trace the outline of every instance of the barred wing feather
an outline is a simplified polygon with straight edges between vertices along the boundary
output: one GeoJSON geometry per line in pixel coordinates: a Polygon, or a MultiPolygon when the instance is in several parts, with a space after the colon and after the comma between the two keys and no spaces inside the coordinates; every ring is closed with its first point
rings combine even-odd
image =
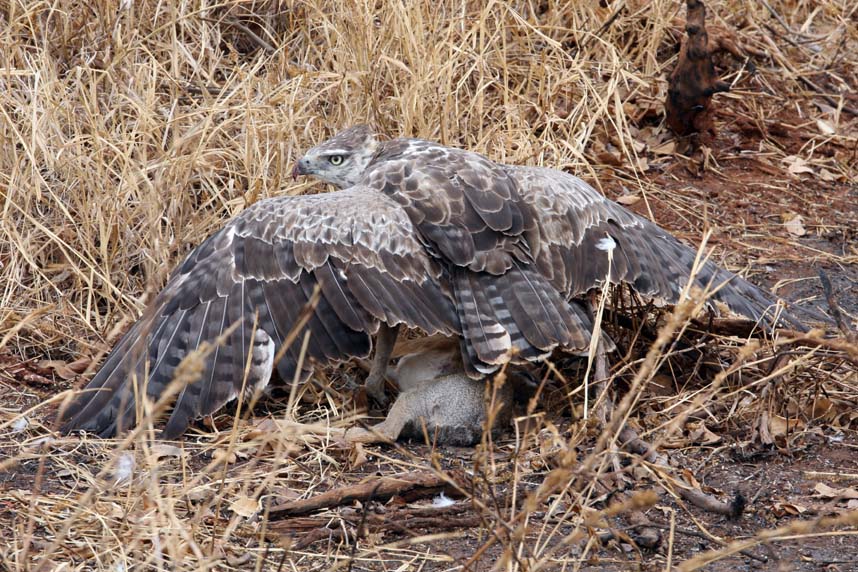
{"type": "Polygon", "coordinates": [[[392,199],[366,188],[354,187],[346,190],[316,195],[273,198],[253,205],[190,253],[146,312],[118,343],[90,383],[63,414],[63,431],[85,430],[109,436],[135,424],[140,390],[156,401],[169,384],[181,359],[205,342],[213,343],[226,332],[225,339],[208,354],[201,380],[180,390],[165,429],[165,437],[179,436],[194,418],[213,413],[245,388],[267,383],[273,366],[284,379],[291,380],[298,366],[300,344],[291,344],[277,364],[270,363],[318,286],[320,298],[306,326],[311,333],[306,357],[315,362],[329,362],[367,355],[379,323],[402,324],[432,333],[454,335],[461,331],[451,292],[446,291],[442,265],[427,255],[403,210],[392,199]],[[250,375],[244,379],[249,355],[250,375]]]}

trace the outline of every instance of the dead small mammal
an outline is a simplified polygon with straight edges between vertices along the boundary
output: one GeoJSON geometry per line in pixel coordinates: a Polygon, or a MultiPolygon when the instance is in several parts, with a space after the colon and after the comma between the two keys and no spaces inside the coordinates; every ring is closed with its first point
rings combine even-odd
{"type": "MultiPolygon", "coordinates": [[[[491,380],[471,380],[464,372],[456,341],[442,338],[416,346],[404,344],[407,353],[401,357],[394,374],[401,390],[385,420],[368,429],[357,427],[348,430],[344,436],[348,441],[363,442],[394,441],[399,438],[409,438],[423,440],[426,434],[434,443],[458,446],[470,446],[480,441],[492,396],[491,380]]],[[[513,384],[508,380],[499,386],[494,396],[494,430],[499,430],[510,423],[513,398],[513,384]]]]}

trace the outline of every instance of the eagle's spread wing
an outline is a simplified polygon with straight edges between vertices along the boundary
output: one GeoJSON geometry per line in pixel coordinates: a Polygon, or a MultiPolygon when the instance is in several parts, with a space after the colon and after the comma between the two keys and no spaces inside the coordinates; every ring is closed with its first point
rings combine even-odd
{"type": "MultiPolygon", "coordinates": [[[[539,269],[557,289],[569,297],[580,296],[603,283],[608,271],[607,250],[612,248],[611,283],[628,283],[641,295],[660,299],[668,303],[677,303],[694,265],[696,251],[686,246],[666,231],[608,199],[577,177],[554,169],[508,166],[507,170],[516,181],[523,200],[531,204],[539,214],[539,241],[536,256],[539,269]]],[[[771,323],[774,315],[775,300],[748,281],[707,261],[696,276],[696,283],[702,288],[710,287],[715,290],[713,298],[725,304],[733,311],[753,319],[771,323]]],[[[785,312],[781,317],[797,328],[805,328],[794,316],[785,312]]]]}
{"type": "Polygon", "coordinates": [[[469,372],[491,373],[513,356],[520,360],[538,359],[557,347],[579,350],[588,346],[592,328],[590,317],[576,304],[569,304],[544,277],[534,263],[530,243],[537,230],[537,213],[519,197],[516,184],[503,166],[475,153],[420,140],[400,139],[385,143],[376,161],[367,170],[362,182],[396,200],[408,215],[426,248],[448,271],[462,327],[464,363],[469,372]]]}
{"type": "MultiPolygon", "coordinates": [[[[444,289],[443,268],[427,254],[405,212],[390,198],[366,188],[357,187],[327,194],[270,199],[253,205],[191,252],[144,315],[110,353],[101,369],[64,415],[64,430],[86,429],[108,436],[135,423],[135,384],[155,399],[165,390],[182,358],[204,342],[213,342],[235,324],[233,331],[209,354],[201,380],[184,388],[179,394],[164,434],[178,437],[192,419],[212,413],[237,395],[243,385],[266,383],[273,358],[318,284],[321,296],[307,327],[311,332],[307,357],[323,362],[367,355],[371,348],[370,336],[382,322],[420,328],[429,333],[456,334],[461,331],[452,295],[444,289]],[[251,357],[250,379],[244,382],[248,353],[251,357]]],[[[283,379],[291,380],[298,363],[300,342],[290,347],[276,366],[283,379]]]]}

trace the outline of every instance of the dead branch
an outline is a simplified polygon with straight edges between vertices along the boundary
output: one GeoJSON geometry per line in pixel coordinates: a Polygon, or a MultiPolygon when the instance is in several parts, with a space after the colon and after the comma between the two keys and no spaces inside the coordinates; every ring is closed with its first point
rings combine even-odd
{"type": "MultiPolygon", "coordinates": [[[[742,318],[702,319],[698,318],[694,318],[691,323],[700,330],[711,334],[723,336],[733,336],[743,338],[753,337],[766,339],[768,337],[766,328],[761,328],[755,321],[742,318]]],[[[793,334],[797,336],[801,334],[788,329],[787,335],[793,334]]]]}
{"type": "Polygon", "coordinates": [[[385,501],[395,496],[402,496],[412,499],[430,496],[443,492],[450,495],[457,495],[457,488],[450,482],[464,482],[463,476],[457,473],[451,473],[447,479],[430,472],[418,472],[416,473],[401,473],[393,476],[368,478],[360,483],[328,491],[311,498],[293,501],[272,507],[269,515],[272,520],[307,514],[319,510],[347,504],[357,501],[366,502],[370,500],[385,501]]]}
{"type": "Polygon", "coordinates": [[[378,512],[370,512],[345,509],[334,519],[326,517],[306,517],[290,518],[270,523],[266,531],[272,539],[284,536],[299,536],[292,548],[299,551],[318,541],[335,539],[341,541],[362,536],[366,533],[392,532],[410,536],[420,529],[435,532],[477,527],[483,523],[479,516],[462,514],[471,510],[470,504],[458,504],[447,507],[423,507],[407,508],[378,512]],[[342,526],[340,520],[347,525],[342,526]]]}
{"type": "Polygon", "coordinates": [[[795,346],[818,347],[840,352],[843,352],[842,358],[858,366],[858,344],[850,342],[842,338],[824,338],[819,335],[818,331],[812,331],[806,334],[790,339],[786,339],[778,343],[778,347],[789,346],[795,346]]]}
{"type": "MultiPolygon", "coordinates": [[[[781,328],[777,330],[780,336],[777,343],[778,347],[791,346],[804,346],[810,348],[821,348],[844,353],[843,358],[858,366],[858,343],[839,337],[823,337],[820,330],[813,330],[809,332],[801,332],[790,329],[781,328]]],[[[720,319],[707,321],[696,318],[691,321],[697,329],[716,335],[766,339],[770,337],[767,331],[759,327],[756,322],[745,319],[720,319]]]]}
{"type": "Polygon", "coordinates": [[[324,540],[337,543],[348,541],[349,538],[354,538],[344,528],[329,528],[325,527],[312,530],[301,537],[292,546],[292,550],[302,550],[319,541],[324,540]]]}
{"type": "Polygon", "coordinates": [[[738,518],[744,511],[746,504],[744,496],[737,492],[731,501],[728,503],[720,501],[696,488],[692,489],[681,487],[677,487],[676,491],[680,497],[693,505],[706,511],[734,518],[738,518]]]}

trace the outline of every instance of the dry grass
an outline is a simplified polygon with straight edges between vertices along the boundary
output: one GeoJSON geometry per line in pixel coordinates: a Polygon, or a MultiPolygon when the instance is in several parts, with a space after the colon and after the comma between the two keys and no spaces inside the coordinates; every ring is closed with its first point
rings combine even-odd
{"type": "MultiPolygon", "coordinates": [[[[100,355],[139,312],[183,255],[226,220],[259,198],[319,188],[289,181],[290,166],[300,152],[346,125],[369,121],[391,136],[411,134],[481,151],[499,160],[569,169],[616,194],[642,198],[636,208],[696,242],[711,221],[721,225],[716,237],[740,267],[753,259],[755,273],[772,260],[823,262],[854,270],[858,250],[824,251],[791,235],[768,236],[781,222],[757,224],[742,211],[719,210],[701,186],[723,184],[734,161],[748,160],[773,177],[755,184],[785,195],[813,237],[841,236],[847,246],[858,223],[849,183],[856,177],[858,44],[855,3],[844,0],[774,2],[710,1],[710,21],[736,31],[740,47],[758,67],[753,76],[735,60],[724,59],[735,91],[719,98],[731,110],[720,118],[735,139],[757,130],[761,144],[751,156],[728,144],[687,157],[676,156],[659,117],[684,11],[676,2],[512,2],[307,1],[22,2],[0,1],[0,349],[15,359],[73,360],[100,355]],[[805,194],[819,182],[832,194],[805,194]],[[776,136],[796,134],[790,145],[776,136]]],[[[538,413],[520,418],[513,438],[452,457],[427,447],[373,448],[370,457],[322,436],[255,430],[251,424],[187,439],[180,451],[160,444],[144,429],[118,442],[45,437],[46,411],[28,409],[67,386],[3,365],[0,430],[0,520],[3,524],[0,569],[399,569],[495,568],[512,570],[585,569],[598,548],[589,534],[610,502],[597,477],[608,472],[614,434],[590,435],[587,422],[538,413]],[[313,494],[377,471],[389,473],[418,467],[473,470],[473,488],[465,492],[483,526],[425,536],[347,535],[292,552],[287,541],[266,539],[266,517],[253,509],[275,501],[313,494]]],[[[688,349],[665,338],[645,360],[656,330],[645,328],[615,370],[634,387],[620,407],[634,419],[643,412],[647,437],[673,447],[688,445],[689,422],[748,433],[788,449],[811,427],[850,430],[858,385],[848,346],[808,349],[806,344],[787,345],[773,371],[773,342],[757,348],[736,337],[699,339],[688,349]],[[671,372],[679,389],[666,397],[646,389],[671,372]]],[[[308,385],[279,418],[326,423],[343,415],[345,398],[334,389],[325,394],[308,385]]],[[[627,474],[670,490],[674,485],[665,470],[637,459],[627,474]]],[[[659,571],[684,560],[670,530],[671,559],[647,557],[659,571]]],[[[639,558],[615,552],[602,564],[624,570],[639,558]]],[[[672,328],[688,329],[688,308],[680,308],[672,328]]],[[[333,531],[349,528],[329,511],[333,531]]],[[[769,214],[777,218],[786,208],[779,202],[769,214]]],[[[335,383],[347,370],[322,377],[335,383]]]]}

